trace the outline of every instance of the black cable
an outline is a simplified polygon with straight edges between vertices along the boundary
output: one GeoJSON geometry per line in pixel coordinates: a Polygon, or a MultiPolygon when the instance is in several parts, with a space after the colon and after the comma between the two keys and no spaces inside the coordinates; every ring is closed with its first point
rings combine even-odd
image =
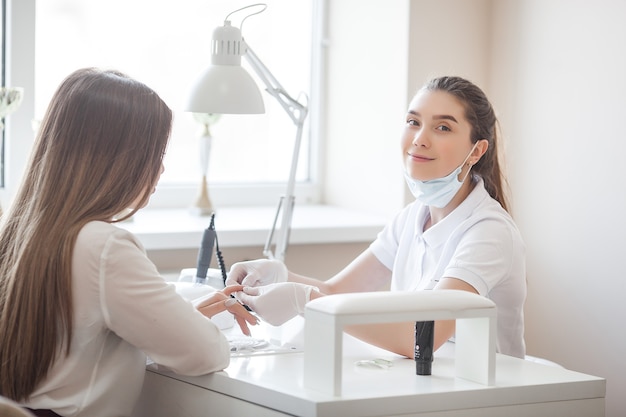
{"type": "MultiPolygon", "coordinates": [[[[217,233],[215,232],[215,238],[214,238],[216,253],[217,260],[219,265],[224,285],[225,285],[227,277],[226,269],[225,264],[222,253],[219,247],[217,233]]],[[[209,229],[215,231],[215,217],[215,213],[212,213],[210,222],[209,229]]]]}
{"type": "MultiPolygon", "coordinates": [[[[215,243],[216,255],[217,259],[220,269],[224,286],[226,285],[227,274],[225,264],[222,253],[219,247],[217,233],[215,233],[215,243]]],[[[215,230],[214,219],[215,214],[213,213],[211,218],[211,222],[209,227],[211,230],[215,230]]],[[[253,311],[246,304],[242,304],[244,308],[249,311],[253,311]]],[[[235,298],[233,294],[231,294],[230,297],[235,298]]]]}
{"type": "Polygon", "coordinates": [[[227,276],[225,264],[222,253],[219,247],[218,239],[216,234],[215,242],[216,248],[216,254],[218,262],[221,271],[222,279],[225,286],[226,282],[227,276]]]}

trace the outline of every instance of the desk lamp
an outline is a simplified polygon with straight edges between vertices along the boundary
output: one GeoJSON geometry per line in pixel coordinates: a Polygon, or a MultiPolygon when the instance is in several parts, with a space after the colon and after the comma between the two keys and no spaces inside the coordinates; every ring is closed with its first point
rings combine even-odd
{"type": "Polygon", "coordinates": [[[246,18],[264,11],[268,5],[260,3],[251,5],[231,12],[226,18],[223,26],[216,28],[213,33],[211,45],[211,64],[197,81],[193,88],[185,110],[196,113],[239,114],[259,114],[265,111],[260,91],[253,79],[241,65],[241,56],[245,58],[257,75],[266,86],[266,91],[277,100],[296,126],[296,134],[290,171],[285,195],[280,197],[274,222],[263,251],[264,255],[271,259],[284,260],[290,230],[295,199],[294,191],[296,173],[304,122],[308,112],[308,107],[289,95],[243,39],[240,29],[231,25],[229,18],[232,14],[251,7],[262,6],[261,10],[242,19],[241,27],[246,18]],[[280,213],[283,212],[275,246],[275,253],[271,249],[280,213]]]}

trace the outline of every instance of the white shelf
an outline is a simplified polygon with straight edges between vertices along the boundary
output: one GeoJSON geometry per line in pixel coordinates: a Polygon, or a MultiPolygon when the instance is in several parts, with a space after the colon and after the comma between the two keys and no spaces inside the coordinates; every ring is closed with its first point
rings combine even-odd
{"type": "MultiPolygon", "coordinates": [[[[324,205],[295,205],[289,244],[307,244],[368,242],[374,240],[388,220],[384,216],[365,212],[324,205]]],[[[209,226],[210,216],[195,215],[184,209],[144,209],[137,213],[130,222],[117,223],[138,237],[147,250],[159,250],[197,248],[200,243],[203,230],[209,226]]],[[[224,207],[216,210],[215,223],[220,247],[264,246],[276,213],[276,207],[224,207]]]]}

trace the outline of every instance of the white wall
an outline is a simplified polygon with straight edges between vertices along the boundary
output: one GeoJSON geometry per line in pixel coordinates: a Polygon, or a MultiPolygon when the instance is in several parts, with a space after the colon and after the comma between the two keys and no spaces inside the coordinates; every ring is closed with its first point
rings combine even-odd
{"type": "Polygon", "coordinates": [[[410,61],[409,74],[409,100],[423,83],[435,76],[448,75],[458,75],[471,80],[482,87],[488,81],[490,32],[491,27],[490,16],[490,0],[473,0],[469,1],[449,0],[413,0],[410,4],[410,40],[409,57],[410,61]]]}
{"type": "Polygon", "coordinates": [[[408,0],[381,1],[375,0],[342,0],[328,2],[329,16],[328,33],[327,72],[328,80],[325,111],[326,129],[326,165],[324,169],[324,187],[323,202],[350,208],[358,208],[391,215],[404,206],[404,184],[401,172],[400,134],[406,109],[406,100],[408,61],[408,0]]]}
{"type": "Polygon", "coordinates": [[[493,44],[491,90],[496,98],[509,145],[508,158],[516,218],[526,241],[529,291],[526,313],[526,338],[529,352],[559,362],[568,368],[607,378],[607,416],[623,416],[626,411],[626,338],[623,321],[626,317],[626,273],[623,268],[626,251],[626,134],[623,123],[626,109],[626,0],[573,1],[567,0],[493,1],[493,44]]]}

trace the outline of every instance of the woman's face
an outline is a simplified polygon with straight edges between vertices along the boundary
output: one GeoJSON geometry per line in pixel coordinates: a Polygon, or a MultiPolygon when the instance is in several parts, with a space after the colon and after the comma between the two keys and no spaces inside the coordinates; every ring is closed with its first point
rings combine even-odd
{"type": "MultiPolygon", "coordinates": [[[[144,203],[141,207],[137,207],[140,203],[141,199],[143,195],[141,195],[137,197],[137,198],[133,203],[130,208],[136,208],[140,209],[146,206],[148,202],[144,203]]],[[[159,178],[161,176],[165,169],[165,168],[162,162],[161,164],[161,168],[159,174],[159,178]]],[[[152,194],[156,191],[156,186],[154,186],[151,191],[151,195],[152,194]]]]}
{"type": "Polygon", "coordinates": [[[473,145],[470,140],[471,126],[465,117],[465,110],[461,102],[449,93],[442,91],[427,91],[421,90],[411,101],[406,118],[406,123],[402,138],[402,144],[403,160],[406,171],[412,178],[423,181],[445,177],[462,164],[472,149],[473,145]]]}

